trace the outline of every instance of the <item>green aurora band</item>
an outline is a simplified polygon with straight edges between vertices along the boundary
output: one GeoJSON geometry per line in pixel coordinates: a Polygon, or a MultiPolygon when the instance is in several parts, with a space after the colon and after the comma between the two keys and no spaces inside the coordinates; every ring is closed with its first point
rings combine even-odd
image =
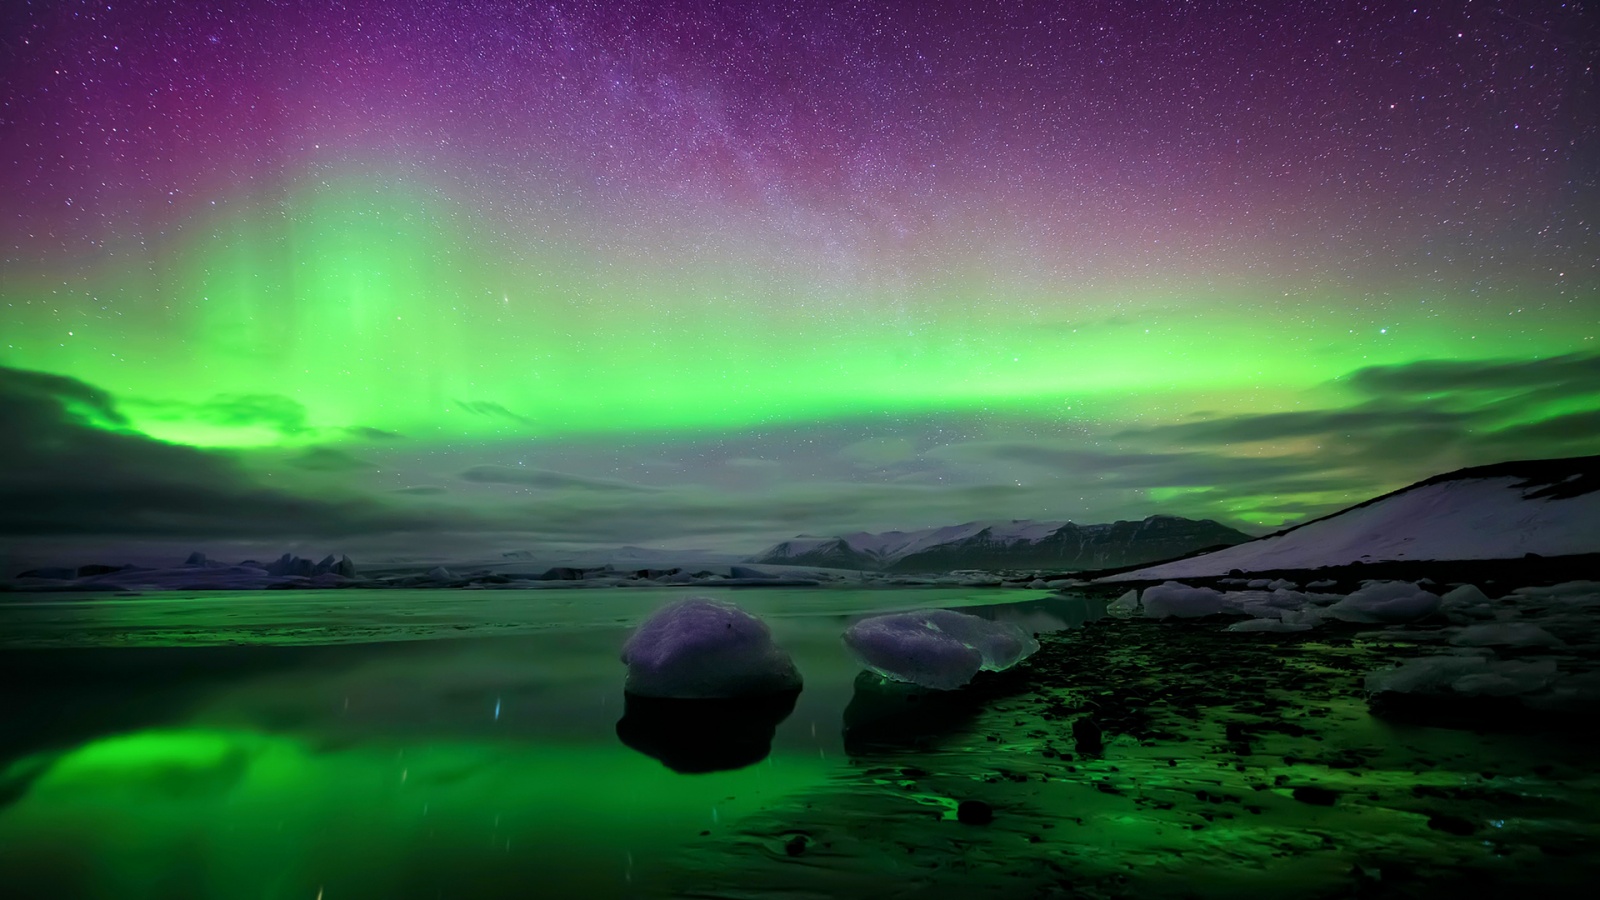
{"type": "Polygon", "coordinates": [[[325,443],[342,428],[379,428],[421,439],[539,439],[619,431],[693,433],[887,415],[986,411],[1040,420],[1175,421],[1201,409],[1219,415],[1293,408],[1311,391],[1365,367],[1434,359],[1536,358],[1594,347],[1585,305],[1505,298],[1484,312],[1436,284],[1393,288],[1383,305],[1355,302],[1335,286],[1286,291],[1275,279],[1226,281],[1211,275],[1157,277],[1081,288],[984,269],[980,260],[944,265],[911,282],[844,285],[824,271],[765,269],[730,252],[658,266],[640,246],[601,256],[582,243],[547,244],[537,253],[513,252],[469,211],[438,192],[352,178],[304,185],[275,201],[188,219],[168,248],[152,248],[133,265],[113,254],[75,276],[7,277],[5,364],[67,375],[112,390],[136,429],[162,440],[209,447],[325,443]],[[269,426],[217,416],[205,400],[273,395],[303,406],[305,420],[269,426]],[[1519,327],[1507,327],[1506,302],[1525,303],[1519,327]]]}

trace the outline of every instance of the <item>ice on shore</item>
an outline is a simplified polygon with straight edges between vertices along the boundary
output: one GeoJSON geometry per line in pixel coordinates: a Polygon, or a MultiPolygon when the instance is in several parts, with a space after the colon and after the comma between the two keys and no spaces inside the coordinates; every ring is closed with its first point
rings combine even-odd
{"type": "Polygon", "coordinates": [[[1138,615],[1140,610],[1139,590],[1131,589],[1107,605],[1107,614],[1117,618],[1126,618],[1138,615]]]}
{"type": "Polygon", "coordinates": [[[1389,624],[1414,621],[1431,614],[1440,608],[1442,598],[1413,583],[1397,581],[1372,581],[1328,608],[1328,614],[1334,618],[1357,623],[1389,624]]]}
{"type": "Polygon", "coordinates": [[[1009,668],[1039,650],[1039,642],[1015,624],[998,622],[947,610],[932,610],[870,617],[853,624],[844,634],[844,643],[862,666],[884,677],[938,690],[952,690],[967,684],[980,670],[999,671],[1009,668]]]}
{"type": "Polygon", "coordinates": [[[1474,625],[1463,628],[1451,638],[1451,643],[1459,646],[1480,647],[1494,646],[1515,647],[1554,647],[1564,644],[1561,640],[1543,628],[1530,622],[1496,622],[1474,625]]]}
{"type": "Polygon", "coordinates": [[[1451,693],[1470,696],[1512,696],[1539,690],[1551,684],[1557,677],[1556,661],[1552,659],[1500,661],[1486,656],[1440,656],[1409,660],[1396,667],[1377,671],[1366,675],[1365,687],[1368,692],[1427,693],[1451,693]]]}
{"type": "Polygon", "coordinates": [[[1239,611],[1237,607],[1228,600],[1224,594],[1214,589],[1202,587],[1192,587],[1176,581],[1168,581],[1161,584],[1145,589],[1141,597],[1144,616],[1148,618],[1194,618],[1239,611]]]}
{"type": "Polygon", "coordinates": [[[681,699],[731,699],[800,690],[803,681],[789,654],[774,644],[767,624],[731,603],[696,597],[671,603],[654,612],[625,643],[621,657],[628,669],[625,691],[636,696],[681,699]]]}
{"type": "Polygon", "coordinates": [[[1458,624],[1477,619],[1493,618],[1494,612],[1494,602],[1475,586],[1470,584],[1462,584],[1447,592],[1441,597],[1440,612],[1449,620],[1458,624]]]}

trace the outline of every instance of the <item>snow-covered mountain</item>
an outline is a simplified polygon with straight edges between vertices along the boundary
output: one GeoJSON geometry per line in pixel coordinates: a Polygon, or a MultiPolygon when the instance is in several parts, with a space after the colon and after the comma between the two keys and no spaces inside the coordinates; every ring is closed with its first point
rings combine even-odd
{"type": "Polygon", "coordinates": [[[1249,536],[1210,520],[1192,520],[1171,516],[1152,516],[1143,520],[1084,525],[1067,522],[1039,522],[1030,520],[984,521],[907,532],[859,533],[830,537],[803,536],[778,543],[750,559],[753,563],[908,572],[948,571],[958,569],[1051,569],[1062,571],[1108,568],[1176,556],[1202,549],[1248,541],[1249,536]]]}
{"type": "Polygon", "coordinates": [[[1268,536],[1211,553],[1109,576],[1104,581],[1126,581],[1219,576],[1236,569],[1247,573],[1307,569],[1387,561],[1444,561],[1517,559],[1533,553],[1547,558],[1600,552],[1600,455],[1556,460],[1519,461],[1464,469],[1439,475],[1325,517],[1268,536]]]}

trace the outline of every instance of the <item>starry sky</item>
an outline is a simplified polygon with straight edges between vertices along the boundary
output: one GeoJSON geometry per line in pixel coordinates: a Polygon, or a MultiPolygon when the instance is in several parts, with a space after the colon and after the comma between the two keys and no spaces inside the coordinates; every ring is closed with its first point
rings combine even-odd
{"type": "Polygon", "coordinates": [[[13,556],[46,547],[199,546],[469,552],[627,544],[748,551],[789,536],[1016,518],[1106,521],[1164,513],[1216,519],[1260,533],[1462,465],[1600,451],[1600,8],[1575,2],[781,2],[468,0],[463,4],[18,2],[0,10],[0,492],[0,536],[13,556]]]}

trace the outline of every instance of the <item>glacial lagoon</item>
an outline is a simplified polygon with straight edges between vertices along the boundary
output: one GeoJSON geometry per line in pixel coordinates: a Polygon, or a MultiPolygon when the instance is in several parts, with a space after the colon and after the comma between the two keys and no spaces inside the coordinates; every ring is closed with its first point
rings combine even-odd
{"type": "Polygon", "coordinates": [[[1103,620],[1104,601],[1034,591],[951,589],[745,589],[715,593],[765,618],[806,679],[792,706],[728,708],[725,714],[625,707],[618,651],[634,623],[682,591],[600,589],[565,591],[289,591],[101,597],[13,595],[0,604],[0,714],[0,877],[14,896],[295,898],[1188,896],[1192,895],[1411,896],[1503,881],[1574,894],[1594,875],[1600,785],[1587,746],[1567,735],[1519,729],[1450,729],[1375,719],[1360,688],[1361,675],[1408,651],[1338,628],[1306,634],[1225,634],[1217,623],[1103,620]],[[974,608],[1046,633],[1039,655],[948,694],[893,686],[862,674],[839,641],[846,624],[862,614],[930,607],[974,608]]]}

